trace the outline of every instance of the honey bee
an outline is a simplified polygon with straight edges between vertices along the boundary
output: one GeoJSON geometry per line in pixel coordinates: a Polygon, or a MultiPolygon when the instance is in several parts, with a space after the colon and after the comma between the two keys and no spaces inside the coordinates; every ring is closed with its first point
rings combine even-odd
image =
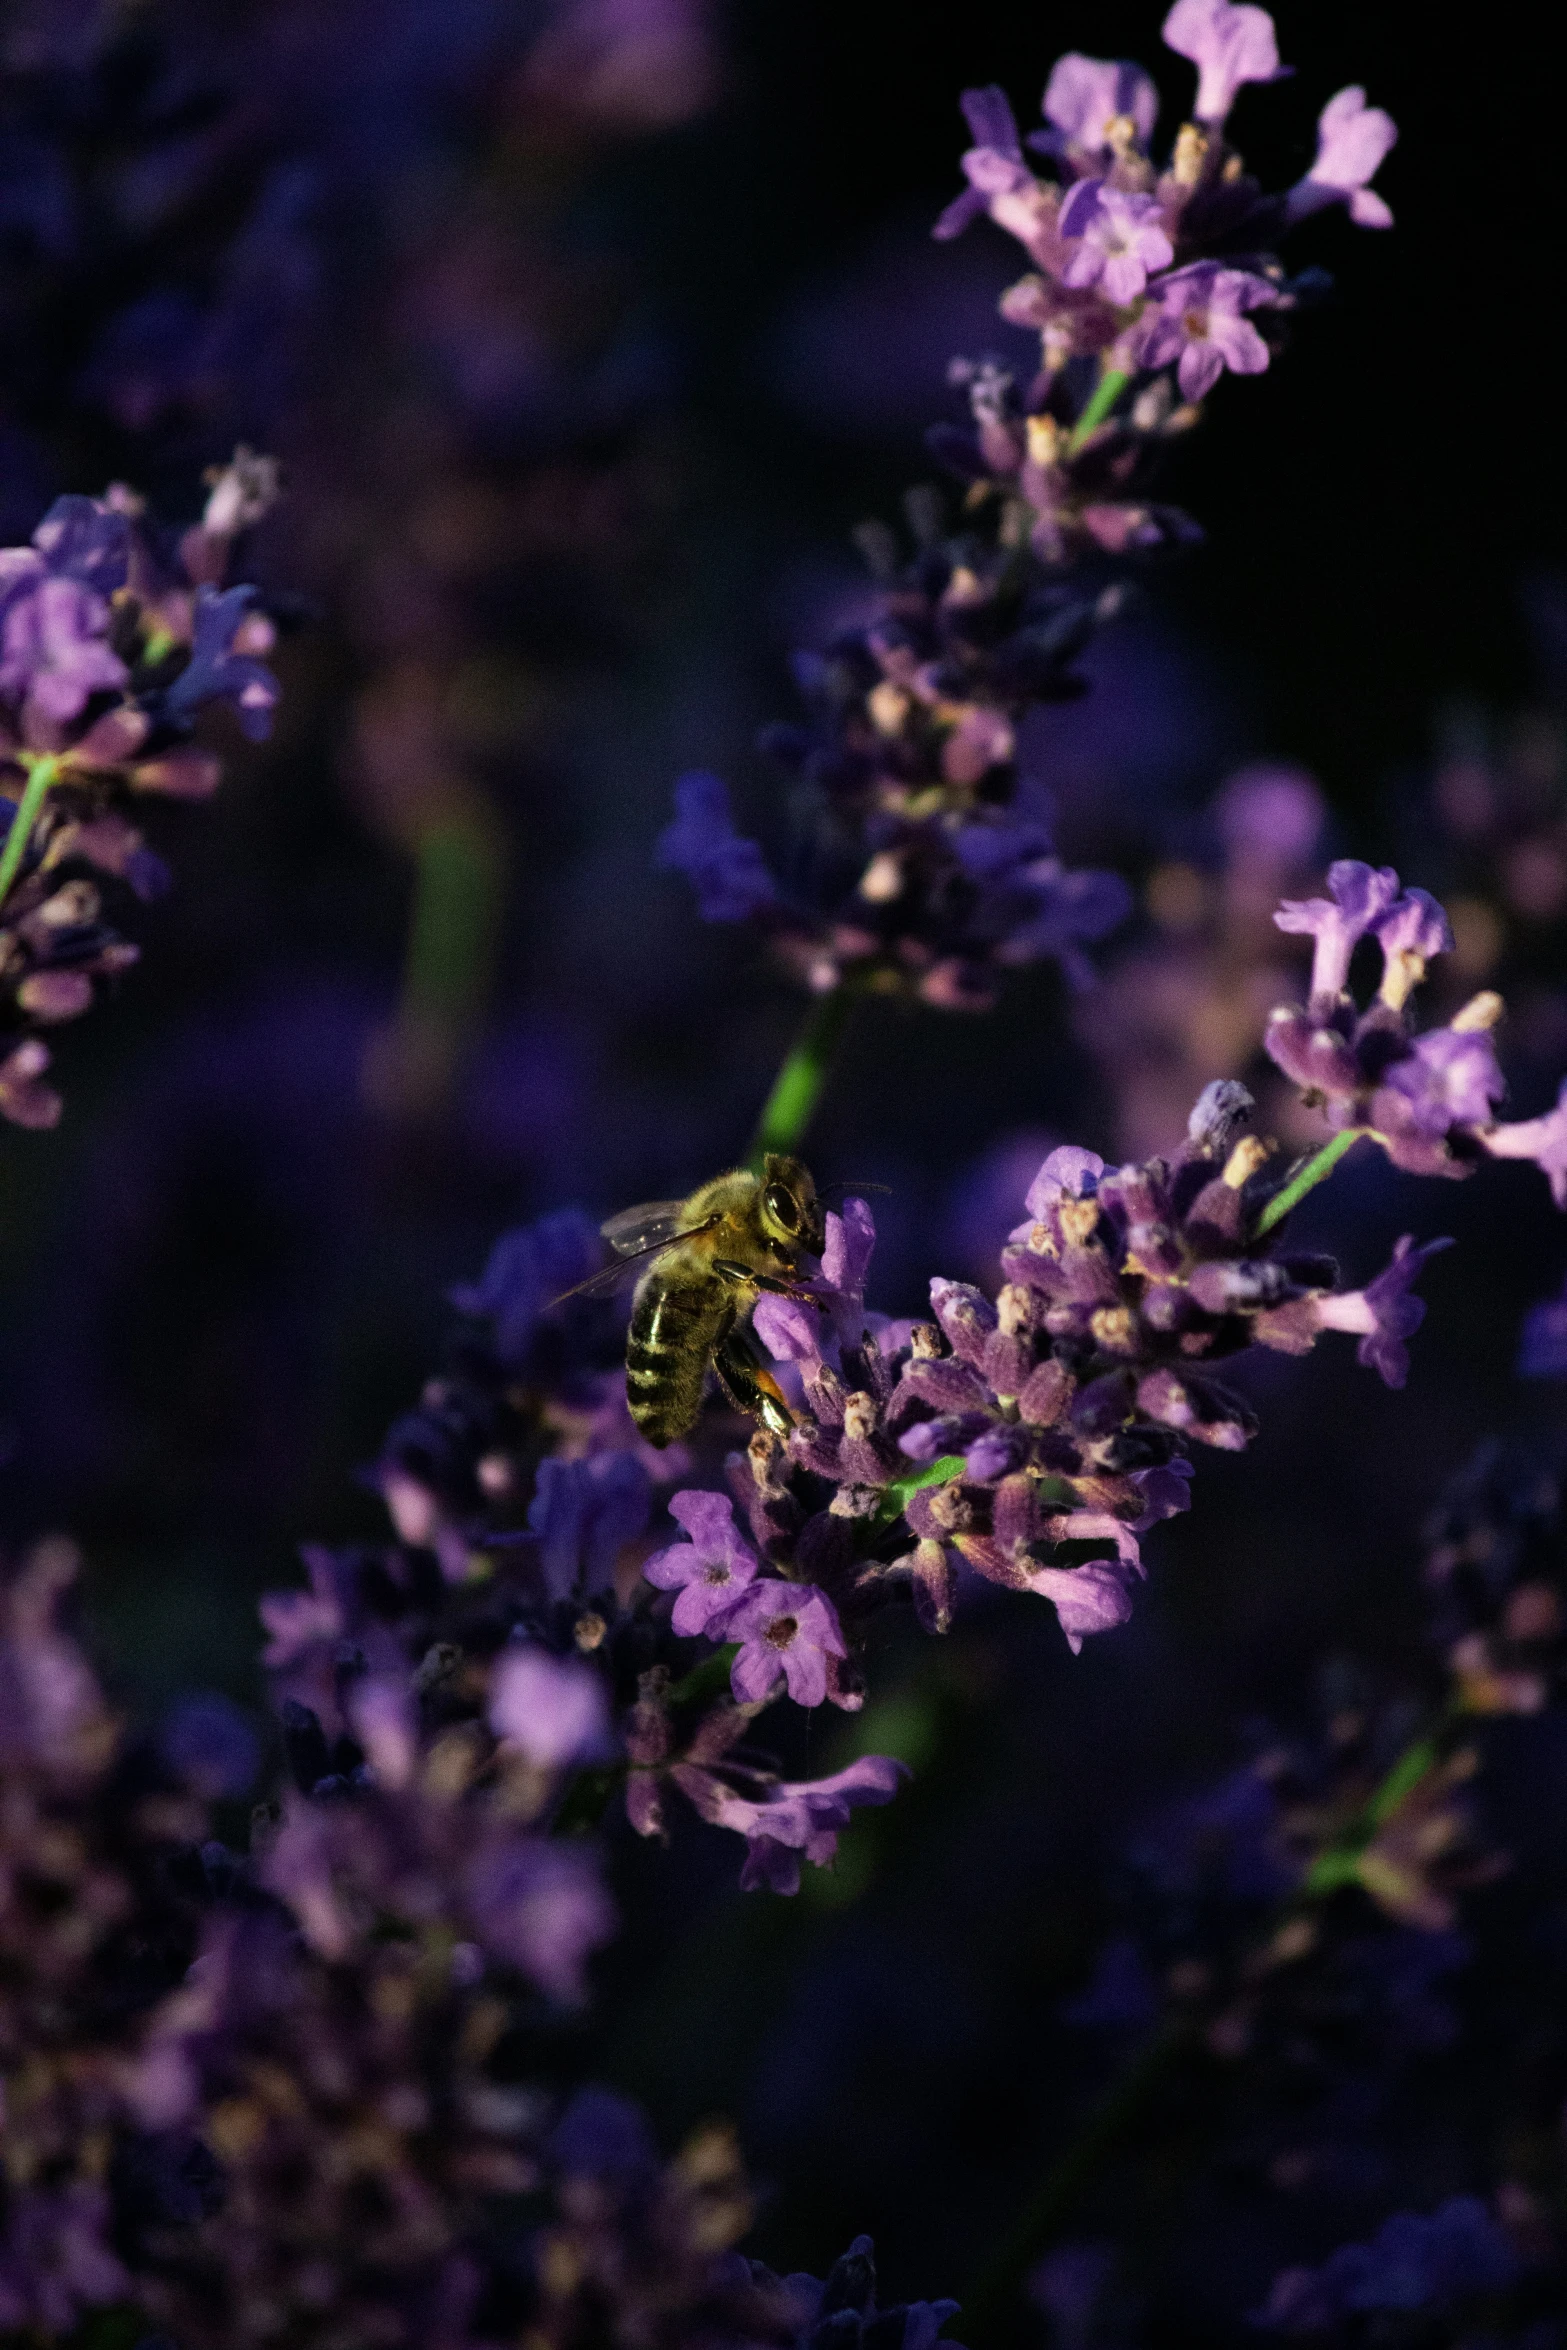
{"type": "Polygon", "coordinates": [[[743,1321],[763,1291],[811,1297],[799,1287],[801,1253],[819,1257],[825,1242],[824,1213],[809,1169],[794,1157],[769,1154],[760,1176],[740,1169],[717,1176],[683,1200],[644,1203],[613,1216],[600,1228],[620,1260],[567,1295],[609,1293],[639,1259],[647,1261],[635,1291],[626,1347],[627,1401],[633,1420],[647,1440],[661,1449],[688,1432],[698,1417],[709,1364],[731,1402],[782,1434],[793,1424],[788,1404],[748,1339],[743,1321]]]}

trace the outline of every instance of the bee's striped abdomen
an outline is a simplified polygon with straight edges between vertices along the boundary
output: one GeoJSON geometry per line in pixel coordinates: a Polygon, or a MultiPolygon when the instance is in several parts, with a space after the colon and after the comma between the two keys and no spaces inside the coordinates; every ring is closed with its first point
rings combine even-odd
{"type": "Polygon", "coordinates": [[[708,1364],[732,1317],[732,1304],[719,1283],[711,1277],[695,1283],[658,1268],[646,1277],[637,1295],[628,1334],[626,1362],[628,1408],[639,1429],[655,1445],[663,1447],[687,1432],[698,1416],[708,1364]]]}

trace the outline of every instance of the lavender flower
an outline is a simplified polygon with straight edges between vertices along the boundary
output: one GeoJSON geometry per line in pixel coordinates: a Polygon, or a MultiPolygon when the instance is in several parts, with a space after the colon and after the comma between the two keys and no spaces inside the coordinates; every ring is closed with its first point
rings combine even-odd
{"type": "Polygon", "coordinates": [[[1198,122],[1214,130],[1224,125],[1241,86],[1282,78],[1274,29],[1269,13],[1257,6],[1232,4],[1232,0],[1177,0],[1164,21],[1163,37],[1169,46],[1198,65],[1200,79],[1193,110],[1198,122]]]}
{"type": "Polygon", "coordinates": [[[1510,2285],[1519,2271],[1517,2257],[1483,2204],[1473,2197],[1455,2197],[1430,2215],[1408,2212],[1390,2218],[1370,2243],[1343,2246],[1319,2270],[1295,2269],[1279,2275],[1258,2321],[1278,2331],[1300,2334],[1322,2331],[1350,2317],[1377,2312],[1442,2312],[1471,2297],[1496,2294],[1510,2285]]]}
{"type": "Polygon", "coordinates": [[[1158,92],[1150,77],[1133,62],[1098,60],[1073,51],[1056,60],[1047,84],[1041,108],[1052,131],[1032,135],[1029,144],[1047,152],[1075,149],[1086,157],[1098,158],[1107,148],[1129,141],[1145,148],[1158,115],[1158,92]]]}
{"type": "Polygon", "coordinates": [[[1423,891],[1401,892],[1397,873],[1345,860],[1329,869],[1332,900],[1286,901],[1274,919],[1288,933],[1310,935],[1316,942],[1308,1006],[1279,1006],[1270,1015],[1264,1044],[1269,1055],[1335,1129],[1371,1134],[1395,1164],[1411,1172],[1463,1178],[1486,1156],[1532,1160],[1547,1174],[1558,1205],[1567,1205],[1567,1117],[1562,1104],[1539,1119],[1498,1124],[1494,1112],[1506,1088],[1489,1035],[1506,1008],[1489,990],[1470,999],[1443,1028],[1413,1033],[1409,998],[1431,957],[1451,949],[1452,935],[1444,910],[1423,891]],[[1351,953],[1366,935],[1375,937],[1384,962],[1378,995],[1363,1011],[1345,990],[1351,953]]]}
{"type": "Polygon", "coordinates": [[[1060,234],[1079,243],[1063,269],[1062,282],[1073,289],[1098,287],[1109,301],[1125,306],[1142,295],[1150,275],[1170,265],[1175,251],[1164,228],[1161,207],[1153,197],[1125,192],[1107,181],[1086,180],[1076,185],[1060,210],[1060,234]]]}
{"type": "MultiPolygon", "coordinates": [[[[140,503],[119,489],[102,501],[76,496],[57,499],[27,547],[0,551],[0,765],[11,788],[0,807],[8,819],[0,854],[0,984],[27,1030],[74,1019],[91,1007],[101,982],[133,966],[138,954],[103,918],[106,889],[151,899],[168,883],[126,811],[142,793],[204,798],[217,786],[218,762],[189,741],[194,718],[213,698],[231,698],[252,738],[266,733],[279,688],[261,659],[276,635],[251,587],[216,593],[204,574],[221,570],[241,518],[264,511],[267,496],[255,484],[246,496],[220,494],[219,525],[185,534],[194,571],[170,565],[142,523],[140,503]]],[[[35,1036],[25,1034],[0,1063],[0,1114],[23,1126],[51,1126],[60,1116],[59,1096],[42,1081],[50,1056],[35,1036]]]]}
{"type": "Polygon", "coordinates": [[[671,1619],[674,1631],[688,1637],[712,1630],[714,1637],[727,1637],[721,1626],[740,1594],[757,1574],[757,1561],[733,1524],[733,1504],[721,1495],[683,1491],[670,1498],[669,1510],[686,1529],[690,1539],[654,1554],[643,1564],[644,1577],[657,1588],[678,1591],[671,1619]]]}
{"type": "Polygon", "coordinates": [[[1245,314],[1277,300],[1275,288],[1254,273],[1200,262],[1160,280],[1157,290],[1159,308],[1148,315],[1139,334],[1138,357],[1144,366],[1159,367],[1176,361],[1180,390],[1188,400],[1201,400],[1211,389],[1225,369],[1237,374],[1262,373],[1269,364],[1269,347],[1245,314]]]}
{"type": "Polygon", "coordinates": [[[1367,106],[1364,87],[1352,85],[1337,93],[1326,105],[1319,120],[1318,152],[1310,170],[1289,194],[1286,204],[1287,217],[1293,221],[1334,202],[1344,201],[1352,220],[1363,227],[1384,228],[1393,226],[1393,214],[1383,198],[1368,184],[1397,139],[1397,128],[1383,109],[1367,106]]]}
{"type": "MultiPolygon", "coordinates": [[[[1030,271],[1002,297],[1002,317],[1039,335],[1038,370],[959,360],[950,379],[967,391],[968,418],[930,436],[963,496],[955,517],[929,492],[909,503],[913,558],[879,525],[859,534],[879,586],[875,614],[796,666],[808,707],[805,724],[771,728],[763,745],[789,775],[805,831],[774,878],[754,843],[735,832],[723,786],[707,773],[684,778],[658,856],[692,877],[704,919],[752,922],[785,968],[808,989],[906,993],[951,1010],[986,1008],[1008,968],[1051,958],[1076,982],[1088,976],[1083,951],[1123,919],[1129,901],[1115,876],[1064,870],[1041,819],[1042,790],[1019,763],[1019,733],[1030,707],[1074,691],[1073,660],[1123,600],[1116,575],[1153,550],[1191,538],[1195,526],[1150,492],[1158,458],[1223,372],[1261,373],[1296,298],[1267,247],[1291,204],[1263,196],[1221,136],[1237,88],[1279,73],[1271,20],[1262,9],[1221,0],[1177,0],[1165,38],[1199,64],[1198,124],[1184,127],[1163,171],[1143,152],[1158,113],[1155,88],[1136,67],[1072,53],[1056,62],[1045,92],[1046,129],[1027,143],[1055,159],[1057,178],[1036,178],[1005,93],[994,87],[964,93],[966,187],[935,224],[945,240],[985,215],[1022,245],[1030,271]],[[1077,564],[1113,577],[1090,592],[1071,580],[1077,564]]],[[[1342,107],[1323,134],[1321,200],[1334,200],[1367,160],[1374,128],[1342,107]]]]}
{"type": "Polygon", "coordinates": [[[698,770],[683,777],[675,789],[676,820],[660,835],[656,860],[662,867],[684,873],[697,890],[699,914],[704,921],[727,923],[744,921],[776,902],[778,892],[757,844],[734,832],[727,788],[716,775],[698,770]]]}
{"type": "Polygon", "coordinates": [[[834,1608],[823,1593],[811,1587],[769,1579],[748,1585],[716,1629],[741,1644],[730,1675],[738,1703],[761,1703],[771,1696],[782,1678],[793,1701],[808,1708],[821,1704],[828,1694],[832,1660],[840,1660],[847,1654],[834,1608]]]}

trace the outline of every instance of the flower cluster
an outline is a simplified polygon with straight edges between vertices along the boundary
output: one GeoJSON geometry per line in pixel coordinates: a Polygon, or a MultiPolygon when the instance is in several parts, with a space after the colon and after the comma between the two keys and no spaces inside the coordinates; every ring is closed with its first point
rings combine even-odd
{"type": "Polygon", "coordinates": [[[1275,918],[1281,930],[1312,937],[1314,950],[1308,1004],[1275,1008],[1264,1037],[1266,1052],[1338,1134],[1370,1133],[1397,1166],[1418,1174],[1464,1177],[1486,1156],[1533,1161],[1548,1175],[1558,1205],[1567,1205],[1567,1087],[1554,1111],[1532,1120],[1498,1123],[1495,1112],[1506,1090],[1490,1034],[1506,1009],[1494,990],[1474,995],[1445,1025],[1415,1033],[1410,1026],[1410,998],[1432,958],[1453,948],[1452,932],[1443,908],[1423,889],[1402,890],[1396,872],[1344,859],[1328,869],[1329,897],[1284,903],[1275,918]],[[1362,1008],[1347,988],[1352,957],[1363,939],[1374,941],[1382,963],[1378,994],[1362,1008]]]}
{"type": "Polygon", "coordinates": [[[1292,2269],[1279,2275],[1257,2322],[1273,2330],[1300,2336],[1337,2330],[1380,2315],[1443,2316],[1469,2303],[1492,2300],[1516,2281],[1522,2267],[1516,2251],[1485,2206],[1475,2197],[1456,2197],[1429,2214],[1402,2211],[1388,2220],[1370,2243],[1343,2245],[1319,2269],[1292,2269]]]}
{"type": "Polygon", "coordinates": [[[1116,571],[1195,532],[1186,517],[1149,496],[1150,473],[1223,372],[1258,373],[1301,294],[1269,250],[1282,228],[1333,202],[1370,226],[1392,217],[1368,182],[1396,135],[1390,119],[1351,87],[1328,103],[1312,170],[1285,196],[1265,196],[1224,136],[1238,88],[1280,74],[1272,23],[1263,10],[1222,0],[1180,0],[1165,22],[1166,41],[1200,68],[1196,105],[1162,170],[1147,152],[1159,107],[1154,83],[1136,66],[1070,54],[1056,62],[1044,98],[1046,129],[1028,143],[1051,159],[1057,178],[1041,180],[1026,160],[1009,104],[999,88],[969,92],[963,104],[976,142],[963,159],[969,186],[936,225],[949,238],[984,213],[1021,243],[1033,268],[1002,299],[1003,318],[1038,335],[1042,363],[1027,379],[992,362],[957,364],[971,414],[966,428],[939,427],[932,446],[964,488],[955,521],[931,491],[910,499],[911,555],[879,525],[859,534],[878,581],[874,615],[796,665],[808,707],[805,723],[769,729],[762,746],[790,777],[804,828],[780,874],[734,824],[724,783],[704,771],[683,778],[659,858],[692,879],[705,920],[754,923],[787,969],[816,992],[847,984],[961,1009],[987,1006],[1007,968],[1051,957],[1080,979],[1084,948],[1123,919],[1130,899],[1116,875],[1065,869],[1054,854],[1044,793],[1025,768],[1019,733],[1030,707],[1080,691],[1073,661],[1125,597],[1116,571]]]}
{"type": "Polygon", "coordinates": [[[187,2135],[149,2138],[135,2129],[123,2090],[140,2022],[191,1958],[195,1919],[191,1863],[205,1833],[206,1809],[199,1796],[125,1739],[85,1658],[58,1618],[79,1561],[70,1545],[52,1538],[0,1574],[0,2332],[64,2336],[85,2314],[127,2294],[125,2226],[149,2182],[161,2171],[175,2190],[199,2197],[203,2157],[187,2135]]]}
{"type": "Polygon", "coordinates": [[[0,1001],[12,1036],[0,1049],[0,1114],[34,1128],[56,1123],[62,1102],[46,1078],[51,1055],[39,1032],[89,1009],[99,985],[137,961],[138,951],[105,919],[105,891],[154,898],[170,878],[129,812],[152,796],[204,800],[218,787],[219,761],[192,738],[204,709],[226,701],[251,741],[268,735],[279,686],[265,662],[277,632],[256,588],[222,585],[235,539],[265,514],[278,492],[275,465],[243,449],[214,477],[201,523],[175,536],[154,525],[139,498],[118,486],[100,500],[74,495],[56,500],[26,547],[0,550],[0,763],[5,830],[0,851],[0,1001]]]}

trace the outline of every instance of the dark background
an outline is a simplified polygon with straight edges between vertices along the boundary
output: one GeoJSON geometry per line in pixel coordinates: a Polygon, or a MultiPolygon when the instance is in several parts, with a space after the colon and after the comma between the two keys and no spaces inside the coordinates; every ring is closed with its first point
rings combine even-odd
{"type": "MultiPolygon", "coordinates": [[[[693,1185],[738,1150],[797,1014],[742,937],[702,930],[651,849],[682,766],[718,766],[764,836],[773,820],[754,730],[788,705],[787,654],[855,590],[848,530],[919,478],[950,352],[1008,348],[990,308],[1014,266],[997,231],[935,247],[927,224],[958,185],[959,89],[997,79],[1029,122],[1052,57],[1074,46],[1155,66],[1171,132],[1190,81],[1147,7],[743,5],[715,20],[716,94],[674,127],[611,130],[506,96],[531,25],[498,1],[429,25],[419,11],[142,10],[132,41],[8,11],[0,334],[0,511],[19,540],[52,494],[125,476],[194,517],[202,472],[244,437],[283,456],[291,493],[253,549],[264,583],[302,598],[275,743],[235,757],[216,806],[148,818],[178,874],[121,1000],[58,1041],[66,1124],[0,1143],[0,1503],[11,1538],[66,1525],[86,1549],[90,1613],[131,1705],[155,1708],[192,1679],[253,1701],[253,1596],[291,1574],[294,1544],[375,1527],[354,1473],[439,1357],[446,1286],[475,1272],[497,1231],[572,1198],[600,1211],[693,1185]],[[471,859],[410,956],[414,873],[449,820],[471,859]],[[368,710],[401,745],[432,710],[437,744],[404,794],[364,751],[368,710]]],[[[1107,1852],[1159,1789],[1227,1765],[1243,1717],[1304,1707],[1322,1657],[1346,1649],[1418,1673],[1417,1526],[1449,1470],[1491,1426],[1554,1421],[1556,1396],[1511,1381],[1518,1317],[1567,1264],[1562,1230],[1528,1170],[1440,1190],[1354,1167],[1311,1214],[1361,1278],[1401,1230],[1454,1232],[1407,1393],[1389,1397],[1338,1348],[1258,1378],[1267,1426],[1250,1461],[1203,1461],[1193,1519],[1159,1534],[1137,1624],[1072,1661],[1042,1609],[983,1607],[939,1650],[890,1647],[855,1742],[909,1753],[919,1784],[791,1907],[734,1895],[719,1839],[619,1857],[633,1932],[604,1965],[602,2015],[564,2055],[648,2096],[666,2134],[723,2107],[778,2190],[760,2242],[787,2265],[816,2265],[863,2225],[902,2291],[956,2290],[1079,2094],[1082,2050],[1054,2019],[1095,1944],[1107,1852]]],[[[1561,60],[1517,14],[1442,40],[1427,10],[1320,4],[1279,20],[1293,81],[1242,95],[1233,134],[1266,182],[1299,176],[1323,100],[1352,77],[1398,119],[1387,236],[1316,221],[1292,249],[1337,283],[1266,378],[1223,384],[1167,485],[1209,534],[1092,661],[1096,693],[1045,729],[1069,849],[1144,869],[1239,760],[1277,756],[1317,773],[1348,853],[1390,855],[1439,743],[1557,707],[1550,592],[1565,546],[1556,293],[1567,221],[1551,102],[1561,60]]],[[[907,1311],[952,1257],[956,1190],[988,1147],[1020,1134],[1107,1143],[1113,1108],[1047,975],[1023,979],[988,1022],[877,1010],[854,1033],[812,1146],[819,1173],[889,1183],[878,1305],[907,1311]]],[[[1193,2324],[1235,2320],[1281,2259],[1319,2251],[1362,2216],[1339,2206],[1265,2213],[1193,2324]]],[[[1429,2194],[1474,2184],[1486,2146],[1422,2121],[1429,2194]]],[[[838,1726],[813,1727],[813,1766],[841,1751],[838,1726]]]]}

